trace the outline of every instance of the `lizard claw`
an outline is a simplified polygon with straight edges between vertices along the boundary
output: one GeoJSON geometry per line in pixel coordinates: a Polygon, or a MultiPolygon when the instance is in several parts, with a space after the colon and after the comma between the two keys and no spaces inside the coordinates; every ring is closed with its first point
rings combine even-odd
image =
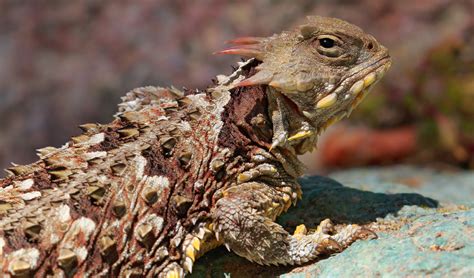
{"type": "Polygon", "coordinates": [[[287,141],[287,133],[285,132],[283,132],[278,135],[280,136],[274,136],[274,138],[272,144],[270,148],[270,151],[278,146],[283,146],[287,141]]]}
{"type": "Polygon", "coordinates": [[[330,237],[326,237],[319,242],[320,246],[317,247],[319,253],[328,253],[341,252],[344,248],[334,239],[330,237]]]}
{"type": "Polygon", "coordinates": [[[321,221],[317,228],[316,232],[322,233],[325,234],[331,234],[335,231],[334,226],[334,225],[330,219],[326,219],[322,221],[321,221]]]}
{"type": "Polygon", "coordinates": [[[359,239],[376,239],[378,238],[377,234],[373,231],[367,228],[363,228],[363,226],[356,234],[355,236],[359,239]]]}

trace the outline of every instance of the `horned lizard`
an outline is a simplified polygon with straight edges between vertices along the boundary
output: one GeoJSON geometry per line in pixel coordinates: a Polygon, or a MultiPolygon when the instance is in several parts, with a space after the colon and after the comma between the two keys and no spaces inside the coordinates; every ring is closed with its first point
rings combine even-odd
{"type": "Polygon", "coordinates": [[[261,264],[283,264],[299,265],[315,258],[341,251],[358,239],[374,237],[372,231],[350,224],[336,231],[330,220],[324,220],[315,232],[309,234],[304,226],[299,226],[293,236],[274,221],[302,196],[297,180],[305,168],[296,156],[311,151],[316,144],[318,135],[334,122],[348,115],[387,70],[391,62],[387,49],[359,28],[339,19],[309,16],[307,23],[293,30],[267,37],[244,37],[231,41],[235,46],[218,53],[240,55],[250,59],[243,62],[228,76],[220,75],[207,90],[179,90],[175,88],[147,87],[137,88],[126,94],[113,121],[108,124],[89,123],[80,126],[83,132],[59,148],[49,147],[38,150],[39,161],[28,165],[15,165],[7,170],[8,176],[0,181],[0,271],[4,277],[50,276],[55,277],[181,277],[192,271],[195,260],[209,250],[221,245],[251,261],[261,264]]]}

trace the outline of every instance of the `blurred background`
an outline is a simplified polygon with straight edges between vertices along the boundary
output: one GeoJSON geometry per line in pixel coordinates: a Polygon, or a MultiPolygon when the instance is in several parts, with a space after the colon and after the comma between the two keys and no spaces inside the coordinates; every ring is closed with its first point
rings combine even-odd
{"type": "Polygon", "coordinates": [[[60,146],[71,136],[79,134],[78,124],[89,122],[109,122],[122,95],[132,88],[147,85],[205,88],[216,74],[229,74],[238,57],[212,56],[212,52],[223,48],[225,40],[248,35],[265,36],[300,25],[308,14],[338,17],[359,25],[391,50],[393,67],[350,118],[330,128],[320,141],[319,150],[304,157],[309,167],[308,173],[325,172],[344,167],[406,163],[453,169],[474,168],[474,0],[374,0],[352,1],[347,0],[235,1],[202,0],[198,1],[77,0],[73,1],[47,0],[24,1],[0,0],[0,169],[12,163],[30,163],[36,160],[35,149],[49,145],[60,146]]]}

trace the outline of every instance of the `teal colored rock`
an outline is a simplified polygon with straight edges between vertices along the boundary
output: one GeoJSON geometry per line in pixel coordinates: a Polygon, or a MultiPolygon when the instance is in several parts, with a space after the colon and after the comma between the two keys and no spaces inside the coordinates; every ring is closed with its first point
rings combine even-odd
{"type": "Polygon", "coordinates": [[[291,233],[298,224],[305,223],[307,227],[316,227],[321,220],[329,218],[335,223],[345,224],[352,223],[367,225],[376,230],[379,238],[375,240],[358,241],[341,253],[298,267],[259,266],[228,252],[225,248],[218,248],[199,259],[194,268],[193,277],[331,277],[418,277],[422,276],[439,277],[474,277],[474,172],[443,173],[432,170],[407,167],[390,167],[392,168],[359,169],[337,172],[328,177],[315,176],[302,178],[303,198],[296,207],[291,209],[277,220],[291,233]]]}

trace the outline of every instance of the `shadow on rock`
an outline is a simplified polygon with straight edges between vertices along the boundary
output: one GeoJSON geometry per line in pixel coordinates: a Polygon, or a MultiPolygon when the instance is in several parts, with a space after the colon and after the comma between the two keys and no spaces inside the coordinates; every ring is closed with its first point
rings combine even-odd
{"type": "Polygon", "coordinates": [[[341,183],[327,177],[313,176],[314,177],[304,178],[300,180],[303,192],[303,199],[297,203],[297,207],[290,208],[288,212],[280,217],[278,222],[284,226],[292,229],[297,225],[303,223],[308,227],[315,227],[323,220],[327,218],[331,219],[335,223],[351,223],[364,224],[375,221],[378,218],[382,218],[389,214],[396,214],[403,206],[410,205],[433,208],[438,207],[438,201],[423,196],[415,193],[400,193],[394,194],[376,193],[343,186],[341,183]]]}
{"type": "MultiPolygon", "coordinates": [[[[438,201],[413,193],[394,194],[376,193],[343,186],[341,183],[329,178],[317,176],[300,179],[303,191],[303,199],[297,203],[297,207],[293,207],[286,213],[279,217],[278,222],[284,226],[291,234],[297,225],[304,223],[309,228],[315,228],[324,218],[329,218],[335,223],[352,223],[363,224],[375,221],[378,217],[384,217],[388,214],[396,214],[404,205],[412,205],[433,208],[438,207],[438,201]]],[[[226,277],[226,273],[232,277],[276,277],[289,272],[296,267],[288,266],[271,267],[258,265],[227,251],[222,247],[207,253],[203,258],[199,259],[192,277],[226,277]]]]}

